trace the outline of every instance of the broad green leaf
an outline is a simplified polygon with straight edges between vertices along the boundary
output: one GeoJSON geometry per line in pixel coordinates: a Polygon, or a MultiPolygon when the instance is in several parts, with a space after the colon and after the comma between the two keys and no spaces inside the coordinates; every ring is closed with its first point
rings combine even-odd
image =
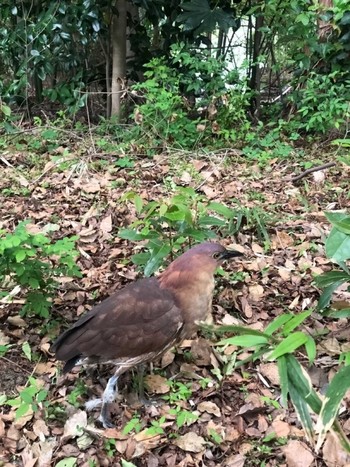
{"type": "Polygon", "coordinates": [[[263,336],[253,335],[244,335],[240,336],[235,336],[230,338],[224,339],[218,342],[217,345],[236,345],[244,347],[253,347],[257,345],[266,344],[268,344],[268,340],[267,338],[263,336]]]}
{"type": "Polygon", "coordinates": [[[281,357],[277,359],[279,377],[281,390],[281,405],[286,408],[288,405],[288,377],[286,360],[285,356],[281,356],[281,357]]]}
{"type": "Polygon", "coordinates": [[[136,465],[134,463],[127,461],[123,459],[121,459],[121,466],[124,467],[136,467],[136,465]]]}
{"type": "Polygon", "coordinates": [[[331,211],[327,212],[328,211],[324,212],[325,216],[329,222],[333,225],[336,223],[340,222],[349,217],[347,213],[345,212],[334,212],[331,211]]]}
{"type": "Polygon", "coordinates": [[[283,334],[286,335],[290,334],[293,330],[297,327],[307,318],[311,315],[312,311],[313,310],[307,310],[295,316],[284,325],[283,330],[283,334]]]}
{"type": "Polygon", "coordinates": [[[27,341],[22,344],[22,350],[25,355],[30,362],[31,360],[31,349],[29,343],[27,341]]]}
{"type": "Polygon", "coordinates": [[[338,281],[340,282],[336,282],[329,286],[324,289],[319,299],[317,307],[318,310],[323,310],[328,307],[331,301],[333,293],[344,281],[338,281]]]}
{"type": "Polygon", "coordinates": [[[322,405],[322,401],[313,388],[311,380],[309,376],[297,360],[292,354],[285,355],[289,382],[291,382],[299,394],[303,397],[314,413],[319,414],[322,405]]]}
{"type": "Polygon", "coordinates": [[[26,257],[26,251],[23,249],[21,249],[17,251],[15,255],[17,263],[18,262],[22,262],[26,257]]]}
{"type": "Polygon", "coordinates": [[[345,318],[349,318],[350,316],[350,308],[343,308],[345,309],[337,310],[338,311],[330,310],[327,314],[327,316],[329,316],[332,318],[338,319],[345,318]]]}
{"type": "Polygon", "coordinates": [[[277,346],[273,351],[268,357],[268,360],[272,361],[286,354],[291,353],[298,348],[307,342],[308,338],[304,333],[300,332],[296,332],[291,334],[287,337],[279,344],[277,346]]]}
{"type": "Polygon", "coordinates": [[[277,330],[283,326],[286,323],[293,318],[293,314],[283,314],[279,316],[278,316],[267,326],[265,330],[265,334],[271,335],[277,330]]]}
{"type": "Polygon", "coordinates": [[[55,467],[75,467],[77,462],[77,459],[73,457],[71,457],[63,459],[56,464],[55,467]]]}
{"type": "Polygon", "coordinates": [[[306,352],[310,363],[311,364],[313,363],[316,357],[316,344],[314,339],[310,336],[308,336],[308,339],[305,345],[306,352]]]}
{"type": "Polygon", "coordinates": [[[220,203],[216,202],[210,202],[208,206],[208,210],[211,210],[215,212],[220,215],[221,215],[227,219],[233,219],[234,217],[234,211],[226,206],[220,203]]]}
{"type": "Polygon", "coordinates": [[[333,228],[328,237],[325,244],[325,248],[327,257],[332,258],[334,261],[339,262],[344,261],[350,258],[350,236],[340,231],[336,228],[333,228]]]}
{"type": "Polygon", "coordinates": [[[143,206],[143,202],[142,198],[138,195],[135,195],[133,200],[134,202],[135,208],[138,214],[140,214],[142,210],[143,206]]]}
{"type": "Polygon", "coordinates": [[[248,335],[262,336],[268,339],[270,336],[266,333],[257,330],[242,326],[232,325],[222,325],[214,328],[215,332],[218,333],[224,333],[231,332],[239,334],[248,335]]]}
{"type": "Polygon", "coordinates": [[[159,250],[154,255],[152,251],[151,257],[147,263],[144,270],[144,274],[147,278],[148,277],[154,273],[160,266],[162,263],[163,258],[167,256],[171,251],[171,246],[169,245],[163,244],[159,250]]]}
{"type": "Polygon", "coordinates": [[[200,225],[209,226],[222,226],[226,225],[226,221],[212,216],[201,216],[198,221],[199,226],[200,225]]]}
{"type": "Polygon", "coordinates": [[[312,445],[313,443],[313,436],[314,432],[313,425],[308,405],[305,400],[303,396],[297,389],[294,385],[292,381],[289,381],[289,395],[294,407],[300,422],[301,422],[307,438],[312,445]]]}
{"type": "Polygon", "coordinates": [[[341,271],[335,270],[337,271],[332,271],[326,272],[314,278],[314,281],[317,286],[321,288],[325,288],[335,283],[340,283],[340,284],[347,281],[350,281],[350,275],[343,271],[341,271]]]}
{"type": "Polygon", "coordinates": [[[17,419],[23,416],[28,412],[30,408],[30,404],[28,403],[22,403],[18,409],[16,411],[15,415],[16,419],[17,419]]]}
{"type": "Polygon", "coordinates": [[[319,432],[316,450],[320,448],[324,440],[327,433],[332,426],[338,413],[341,402],[350,387],[350,365],[342,368],[335,374],[328,387],[323,401],[316,428],[319,432]]]}

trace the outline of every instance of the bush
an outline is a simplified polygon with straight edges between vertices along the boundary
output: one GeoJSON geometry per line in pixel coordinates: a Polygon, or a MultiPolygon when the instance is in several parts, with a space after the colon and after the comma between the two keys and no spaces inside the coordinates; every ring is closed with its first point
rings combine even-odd
{"type": "Polygon", "coordinates": [[[20,314],[33,314],[45,318],[49,317],[49,311],[53,294],[57,284],[57,277],[61,276],[82,277],[79,269],[75,262],[78,253],[75,249],[76,237],[65,238],[54,241],[47,235],[51,230],[56,230],[56,226],[52,225],[46,226],[43,231],[38,233],[38,228],[28,221],[19,224],[13,233],[6,233],[4,230],[0,231],[0,281],[3,285],[0,296],[4,297],[9,295],[9,291],[15,285],[19,285],[24,291],[26,298],[26,302],[20,314]]]}

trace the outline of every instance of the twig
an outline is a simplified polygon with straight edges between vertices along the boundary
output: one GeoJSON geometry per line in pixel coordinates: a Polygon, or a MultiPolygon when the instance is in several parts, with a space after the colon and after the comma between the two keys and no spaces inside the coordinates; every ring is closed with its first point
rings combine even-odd
{"type": "Polygon", "coordinates": [[[310,168],[306,170],[300,174],[291,178],[290,181],[294,183],[295,182],[301,179],[311,173],[322,170],[328,168],[333,167],[337,164],[334,162],[330,162],[325,164],[311,168],[310,168]]]}

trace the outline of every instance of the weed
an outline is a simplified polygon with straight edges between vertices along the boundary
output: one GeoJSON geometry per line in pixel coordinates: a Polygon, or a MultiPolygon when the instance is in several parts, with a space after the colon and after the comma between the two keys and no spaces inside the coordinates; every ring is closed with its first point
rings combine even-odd
{"type": "Polygon", "coordinates": [[[19,392],[19,396],[14,399],[7,400],[6,404],[17,408],[15,413],[16,419],[19,418],[27,413],[30,408],[35,412],[39,410],[46,398],[48,393],[48,391],[42,388],[42,384],[32,376],[30,376],[27,385],[24,389],[19,392]]]}

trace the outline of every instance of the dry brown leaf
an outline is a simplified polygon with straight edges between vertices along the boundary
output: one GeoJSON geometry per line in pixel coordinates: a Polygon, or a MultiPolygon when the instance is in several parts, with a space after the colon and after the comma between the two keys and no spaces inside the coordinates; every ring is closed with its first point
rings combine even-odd
{"type": "Polygon", "coordinates": [[[42,442],[45,438],[46,437],[50,435],[49,430],[44,420],[43,419],[39,419],[35,421],[33,425],[33,431],[39,438],[42,442]]]}
{"type": "Polygon", "coordinates": [[[290,425],[286,422],[276,419],[275,419],[270,426],[267,431],[267,434],[274,433],[275,433],[277,438],[284,437],[288,437],[290,433],[290,425]]]}
{"type": "Polygon", "coordinates": [[[259,370],[263,376],[267,378],[273,385],[278,386],[280,381],[279,378],[279,374],[277,364],[273,363],[265,363],[259,365],[259,370]]]}
{"type": "Polygon", "coordinates": [[[220,409],[219,408],[215,403],[208,401],[203,401],[197,405],[197,409],[201,412],[207,412],[207,413],[215,415],[216,417],[220,417],[221,415],[220,409]]]}
{"type": "Polygon", "coordinates": [[[34,457],[31,447],[28,445],[27,445],[21,454],[21,457],[23,464],[24,467],[33,467],[37,461],[37,457],[34,457]]]}
{"type": "Polygon", "coordinates": [[[101,189],[100,184],[97,180],[93,179],[92,178],[89,182],[81,185],[82,190],[87,193],[98,193],[100,190],[101,189]]]}
{"type": "Polygon", "coordinates": [[[204,451],[206,443],[204,438],[191,431],[182,436],[181,436],[174,441],[174,444],[184,451],[199,453],[204,451]]]}
{"type": "Polygon", "coordinates": [[[230,456],[226,459],[223,462],[223,467],[244,467],[245,465],[246,457],[241,454],[235,454],[231,456],[230,456]]]}
{"type": "Polygon", "coordinates": [[[67,419],[65,423],[63,436],[61,437],[64,439],[70,438],[74,438],[81,435],[84,429],[87,425],[87,415],[86,411],[79,410],[67,419]]]}
{"type": "Polygon", "coordinates": [[[282,447],[282,450],[286,458],[287,463],[288,467],[309,467],[314,461],[314,457],[307,445],[297,440],[290,440],[286,446],[282,447]]]}
{"type": "Polygon", "coordinates": [[[275,249],[284,249],[289,247],[293,245],[294,244],[294,240],[293,239],[287,232],[283,231],[280,231],[275,234],[277,235],[272,235],[271,238],[272,248],[275,249]]]}
{"type": "Polygon", "coordinates": [[[147,388],[151,393],[158,394],[165,394],[169,392],[170,391],[170,387],[167,379],[159,375],[153,374],[149,375],[147,375],[144,379],[145,384],[147,388]]]}
{"type": "Polygon", "coordinates": [[[327,435],[326,440],[323,447],[323,460],[327,466],[332,467],[336,466],[339,467],[348,467],[350,463],[350,455],[345,452],[342,448],[337,437],[330,431],[327,435]]]}
{"type": "Polygon", "coordinates": [[[256,284],[248,287],[249,293],[249,297],[254,301],[260,301],[264,294],[264,289],[260,284],[256,284]]]}
{"type": "Polygon", "coordinates": [[[112,225],[112,217],[113,216],[109,215],[105,217],[104,217],[101,222],[100,225],[100,230],[105,234],[109,234],[112,230],[113,226],[112,225]]]}
{"type": "Polygon", "coordinates": [[[16,327],[24,328],[28,327],[28,323],[22,318],[18,315],[14,315],[16,316],[10,316],[7,318],[7,322],[16,327]]]}

